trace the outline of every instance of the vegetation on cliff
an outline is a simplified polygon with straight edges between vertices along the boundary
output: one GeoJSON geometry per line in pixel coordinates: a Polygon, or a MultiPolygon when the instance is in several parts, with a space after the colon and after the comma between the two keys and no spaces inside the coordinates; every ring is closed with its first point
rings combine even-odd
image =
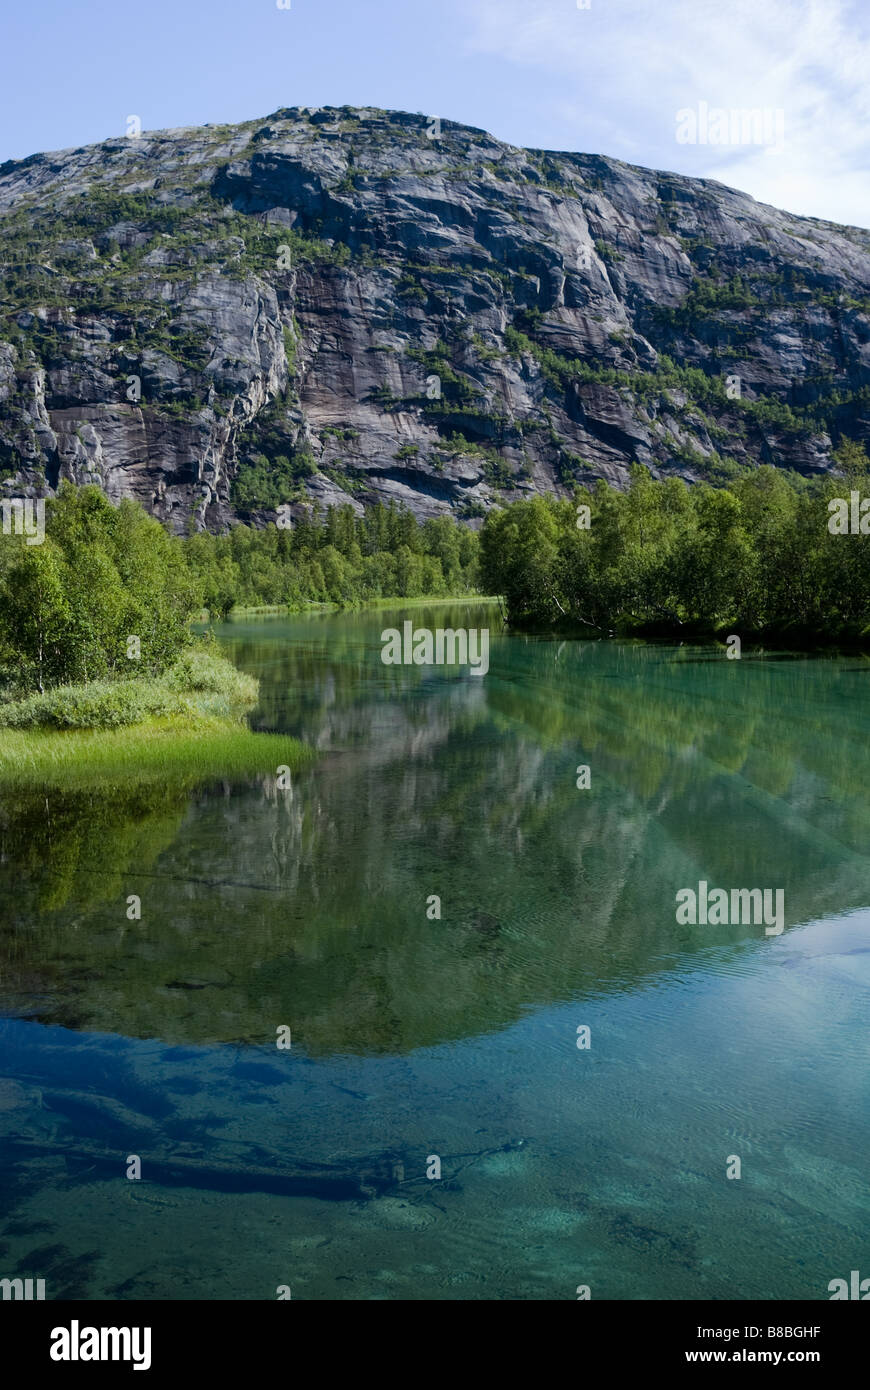
{"type": "MultiPolygon", "coordinates": [[[[148,133],[0,165],[0,478],[8,495],[42,495],[65,477],[133,495],[180,536],[191,522],[219,534],[237,520],[262,527],[288,504],[403,502],[418,514],[472,518],[530,493],[561,493],[602,476],[624,487],[634,459],[658,473],[711,482],[724,459],[746,466],[771,463],[808,477],[833,468],[832,453],[845,437],[867,441],[870,233],[777,211],[725,186],[631,166],[603,156],[522,150],[445,119],[435,135],[422,114],[346,108],[288,108],[233,126],[148,133]]],[[[379,588],[362,577],[352,587],[379,588]]]]}

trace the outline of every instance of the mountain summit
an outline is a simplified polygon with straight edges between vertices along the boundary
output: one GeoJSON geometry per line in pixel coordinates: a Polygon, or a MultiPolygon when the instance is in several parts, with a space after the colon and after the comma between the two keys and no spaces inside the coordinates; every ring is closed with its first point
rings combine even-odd
{"type": "Polygon", "coordinates": [[[498,502],[604,477],[619,484],[635,460],[662,476],[716,479],[735,464],[771,463],[807,474],[829,469],[841,437],[870,442],[870,232],[779,212],[721,184],[637,168],[603,156],[513,148],[479,130],[421,115],[345,107],[285,109],[240,125],[146,133],[0,165],[0,488],[8,495],[45,493],[64,479],[99,483],[113,499],[134,495],[175,530],[274,520],[280,507],[396,499],[421,516],[447,513],[473,520],[498,502]]]}

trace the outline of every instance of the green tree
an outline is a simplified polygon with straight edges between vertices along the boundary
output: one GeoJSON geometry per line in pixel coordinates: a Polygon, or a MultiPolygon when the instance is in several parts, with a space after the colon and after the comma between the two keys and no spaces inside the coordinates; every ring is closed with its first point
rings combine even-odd
{"type": "Polygon", "coordinates": [[[21,685],[34,684],[41,694],[50,685],[58,684],[69,678],[69,637],[71,613],[64,587],[65,569],[60,549],[47,538],[41,546],[33,547],[21,546],[19,555],[6,570],[0,598],[0,648],[4,661],[14,668],[21,685]]]}

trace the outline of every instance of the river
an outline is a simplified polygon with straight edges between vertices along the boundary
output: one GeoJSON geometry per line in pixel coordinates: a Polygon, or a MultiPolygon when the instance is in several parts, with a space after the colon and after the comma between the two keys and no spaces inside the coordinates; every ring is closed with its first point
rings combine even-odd
{"type": "Polygon", "coordinates": [[[303,1299],[576,1299],[583,1289],[594,1299],[826,1299],[828,1283],[866,1262],[870,1133],[867,1032],[870,973],[870,661],[749,653],[731,662],[720,649],[508,635],[492,606],[455,603],[384,612],[249,619],[218,628],[221,645],[262,683],[254,727],[288,731],[317,748],[317,761],[298,775],[202,786],[7,798],[0,809],[0,1277],[45,1278],[47,1298],[274,1299],[280,1287],[303,1299]],[[409,618],[418,626],[490,628],[489,670],[384,665],[380,632],[409,618]],[[676,894],[704,882],[713,888],[783,890],[784,931],[770,933],[759,921],[696,925],[678,921],[676,894]]]}

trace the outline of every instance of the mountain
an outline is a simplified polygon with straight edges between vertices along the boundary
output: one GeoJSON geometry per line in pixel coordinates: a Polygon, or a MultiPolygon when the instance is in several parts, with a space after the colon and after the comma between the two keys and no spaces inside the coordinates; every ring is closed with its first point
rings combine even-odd
{"type": "Polygon", "coordinates": [[[619,484],[634,461],[689,480],[727,476],[728,463],[769,463],[808,474],[832,468],[832,451],[843,436],[870,442],[870,232],[779,212],[721,184],[637,168],[603,156],[514,148],[476,129],[419,115],[344,107],[287,109],[240,125],[146,133],[0,165],[0,484],[7,496],[55,489],[62,478],[98,482],[113,499],[134,495],[176,531],[275,518],[277,505],[398,500],[420,515],[479,517],[497,502],[603,477],[619,484]]]}

